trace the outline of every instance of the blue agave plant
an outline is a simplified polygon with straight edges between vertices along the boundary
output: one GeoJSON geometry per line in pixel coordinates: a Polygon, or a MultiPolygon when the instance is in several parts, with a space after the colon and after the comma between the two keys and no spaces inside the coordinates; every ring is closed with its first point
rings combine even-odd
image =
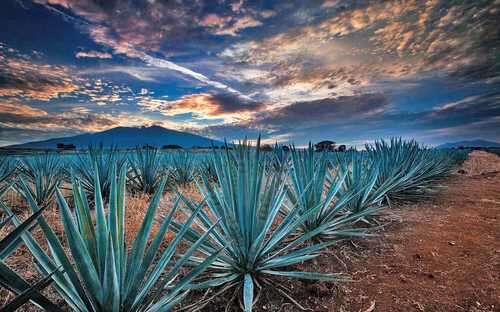
{"type": "MultiPolygon", "coordinates": [[[[313,259],[318,256],[321,250],[331,245],[333,242],[317,243],[306,246],[302,244],[318,233],[309,230],[296,236],[297,231],[309,217],[317,212],[320,207],[314,207],[304,214],[299,208],[290,208],[285,216],[280,213],[283,208],[287,193],[286,179],[282,172],[268,172],[269,161],[262,156],[259,150],[260,139],[257,144],[257,148],[253,148],[243,141],[235,150],[213,151],[212,160],[217,176],[217,183],[212,183],[206,176],[202,176],[202,182],[198,186],[205,198],[207,209],[201,209],[205,203],[195,205],[184,199],[186,206],[193,211],[199,211],[196,217],[196,225],[200,228],[206,230],[213,227],[216,220],[220,220],[206,242],[201,244],[201,252],[208,256],[220,248],[225,247],[218,259],[209,266],[205,275],[207,281],[191,286],[197,288],[224,286],[222,290],[241,289],[241,297],[245,311],[251,311],[264,286],[272,288],[291,299],[280,284],[275,282],[275,277],[296,278],[320,280],[337,280],[342,277],[338,274],[297,271],[290,269],[292,265],[313,259]]],[[[191,229],[186,234],[186,238],[195,243],[203,234],[191,229]]],[[[191,257],[194,264],[203,263],[205,257],[191,257]]],[[[177,231],[181,230],[181,225],[176,225],[177,231]]]]}

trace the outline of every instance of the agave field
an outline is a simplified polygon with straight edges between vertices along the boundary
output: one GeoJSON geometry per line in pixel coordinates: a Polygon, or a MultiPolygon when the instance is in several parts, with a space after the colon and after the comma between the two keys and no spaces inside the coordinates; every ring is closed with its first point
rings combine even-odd
{"type": "Polygon", "coordinates": [[[320,257],[327,250],[335,253],[334,245],[341,239],[361,239],[374,234],[373,228],[379,229],[378,216],[401,202],[416,201],[431,195],[442,186],[442,180],[468,156],[465,151],[440,151],[423,147],[416,142],[393,139],[368,145],[363,151],[315,152],[312,147],[284,149],[278,145],[271,151],[261,151],[259,141],[252,146],[247,140],[226,148],[202,152],[169,152],[152,149],[124,151],[94,147],[77,154],[47,154],[1,157],[0,165],[0,285],[16,295],[1,309],[11,312],[27,303],[48,311],[140,311],[201,310],[213,304],[215,296],[227,297],[225,309],[252,311],[265,291],[272,291],[294,305],[303,308],[290,294],[283,280],[302,279],[343,283],[349,279],[349,271],[322,272],[298,270],[299,265],[320,257]],[[9,259],[18,248],[27,249],[38,279],[29,281],[10,265],[9,259]],[[144,196],[148,202],[139,225],[132,230],[126,222],[129,200],[132,196],[144,196]],[[61,227],[56,227],[46,220],[45,213],[56,211],[61,227]],[[49,288],[58,294],[58,303],[46,295],[49,288]],[[199,195],[194,197],[180,190],[187,186],[199,195]],[[159,208],[166,203],[169,211],[159,208]]]}

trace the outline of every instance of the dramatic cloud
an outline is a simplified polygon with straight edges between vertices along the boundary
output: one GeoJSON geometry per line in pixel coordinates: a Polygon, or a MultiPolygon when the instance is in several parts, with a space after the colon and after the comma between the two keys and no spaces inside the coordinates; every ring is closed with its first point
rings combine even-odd
{"type": "Polygon", "coordinates": [[[299,102],[265,113],[263,117],[259,118],[255,121],[263,127],[286,129],[308,126],[316,126],[324,124],[348,123],[382,114],[389,106],[388,100],[381,94],[367,94],[360,96],[346,96],[330,99],[325,99],[307,102],[299,102]]]}
{"type": "MultiPolygon", "coordinates": [[[[192,23],[196,20],[189,20],[189,16],[195,17],[196,7],[182,6],[176,6],[170,3],[149,1],[140,6],[136,6],[128,2],[114,2],[111,6],[98,5],[91,1],[86,0],[80,1],[52,0],[39,0],[35,2],[47,5],[58,5],[71,10],[78,15],[97,25],[88,24],[84,22],[80,22],[95,42],[112,48],[116,54],[124,54],[130,57],[139,58],[149,65],[176,71],[216,88],[239,94],[237,90],[217,81],[214,81],[202,74],[163,58],[151,56],[148,52],[160,52],[160,48],[163,38],[167,37],[171,40],[178,40],[180,35],[192,32],[192,23]]],[[[220,31],[228,33],[233,33],[243,28],[256,26],[256,22],[247,16],[220,31]]]]}
{"type": "Polygon", "coordinates": [[[52,131],[61,130],[90,131],[90,132],[104,130],[118,124],[110,118],[99,114],[82,113],[74,112],[69,112],[54,114],[50,114],[45,111],[21,104],[9,102],[0,102],[0,126],[12,128],[23,128],[21,129],[52,131]]]}
{"type": "Polygon", "coordinates": [[[167,116],[173,116],[183,114],[192,114],[194,118],[203,119],[217,119],[221,118],[227,121],[244,120],[248,120],[251,116],[264,107],[262,103],[255,102],[230,94],[211,94],[203,93],[201,94],[193,94],[182,96],[180,99],[172,101],[162,100],[157,100],[146,97],[139,101],[139,105],[154,111],[158,111],[167,116]]]}
{"type": "Polygon", "coordinates": [[[247,28],[251,28],[263,25],[263,23],[257,20],[250,16],[244,16],[236,19],[229,16],[223,17],[219,16],[215,14],[209,14],[201,19],[200,24],[201,25],[209,28],[209,31],[217,35],[227,35],[236,36],[239,31],[247,28]]]}
{"type": "Polygon", "coordinates": [[[497,55],[500,44],[500,1],[392,0],[335,1],[257,1],[231,0],[214,3],[199,1],[8,0],[0,5],[12,18],[0,20],[0,25],[10,31],[0,34],[0,125],[5,133],[22,129],[35,136],[45,137],[47,132],[64,134],[105,129],[120,125],[160,124],[172,128],[234,139],[262,133],[265,139],[294,141],[299,144],[326,138],[356,144],[384,136],[401,135],[413,136],[429,142],[455,137],[483,136],[498,141],[498,97],[496,92],[500,87],[500,60],[497,55]]]}
{"type": "Polygon", "coordinates": [[[11,120],[12,118],[19,117],[23,118],[24,117],[36,117],[48,115],[46,111],[26,105],[20,103],[8,101],[4,102],[0,102],[0,120],[11,120]]]}
{"type": "Polygon", "coordinates": [[[301,102],[262,115],[251,122],[243,122],[212,126],[208,127],[204,133],[216,136],[225,136],[231,140],[241,138],[246,133],[251,136],[261,135],[269,142],[275,141],[288,142],[301,142],[316,141],[328,138],[342,141],[344,143],[363,145],[366,142],[382,137],[395,136],[418,137],[430,144],[442,143],[444,139],[458,139],[479,137],[497,141],[500,130],[500,94],[498,91],[479,96],[469,97],[459,101],[446,103],[433,109],[417,112],[409,112],[396,109],[390,105],[388,99],[380,94],[373,94],[345,97],[328,101],[301,102]],[[232,135],[223,135],[228,133],[232,135]]]}
{"type": "Polygon", "coordinates": [[[17,50],[0,45],[0,97],[11,97],[16,96],[34,99],[44,101],[48,101],[54,98],[57,98],[78,90],[77,80],[71,76],[68,68],[64,66],[56,66],[44,64],[39,64],[32,61],[29,56],[19,54],[17,50]]]}
{"type": "Polygon", "coordinates": [[[411,0],[407,1],[372,1],[344,3],[339,2],[326,5],[334,13],[316,22],[294,28],[263,39],[239,42],[226,49],[219,55],[234,64],[250,64],[271,69],[268,79],[272,84],[271,90],[278,92],[275,87],[282,88],[286,91],[298,85],[309,95],[317,97],[325,96],[326,88],[339,95],[351,95],[362,87],[371,85],[381,80],[408,78],[431,72],[438,74],[446,73],[451,76],[467,80],[498,78],[500,71],[500,62],[497,56],[497,48],[500,44],[500,32],[496,21],[500,16],[500,1],[487,1],[481,4],[473,1],[456,2],[411,0]]]}

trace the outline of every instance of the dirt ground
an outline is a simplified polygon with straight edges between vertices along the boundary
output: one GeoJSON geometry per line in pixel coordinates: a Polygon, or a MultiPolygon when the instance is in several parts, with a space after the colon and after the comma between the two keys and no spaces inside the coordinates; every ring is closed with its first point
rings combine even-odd
{"type": "MultiPolygon", "coordinates": [[[[345,272],[350,274],[354,282],[337,284],[302,281],[284,281],[283,285],[289,288],[288,294],[310,311],[358,311],[362,312],[385,311],[500,311],[500,157],[483,152],[472,153],[460,170],[445,182],[447,186],[426,202],[403,205],[391,210],[389,216],[382,220],[387,222],[376,238],[354,242],[344,242],[308,267],[304,266],[300,269],[319,270],[326,272],[345,272]]],[[[299,311],[299,309],[283,296],[278,296],[271,290],[265,290],[256,308],[257,311],[299,311]]],[[[226,298],[216,298],[211,305],[202,311],[224,311],[226,298]]],[[[23,311],[33,311],[33,307],[24,307],[23,311]]]]}
{"type": "MultiPolygon", "coordinates": [[[[377,239],[342,246],[337,251],[338,257],[331,256],[319,259],[318,266],[334,271],[348,271],[355,282],[335,286],[328,284],[297,284],[302,291],[293,291],[292,297],[314,311],[500,311],[500,157],[484,152],[474,151],[458,173],[446,182],[447,187],[424,203],[402,206],[391,211],[400,219],[386,226],[377,239]]],[[[295,311],[296,307],[285,305],[280,310],[295,311]]]]}
{"type": "Polygon", "coordinates": [[[401,223],[392,225],[385,229],[383,236],[377,241],[373,241],[366,245],[360,257],[346,262],[350,271],[357,282],[340,288],[338,300],[324,302],[330,311],[367,311],[374,304],[374,311],[500,311],[500,157],[482,152],[473,152],[462,168],[466,171],[452,177],[447,183],[448,187],[432,198],[429,202],[402,207],[395,212],[401,219],[401,223]]]}

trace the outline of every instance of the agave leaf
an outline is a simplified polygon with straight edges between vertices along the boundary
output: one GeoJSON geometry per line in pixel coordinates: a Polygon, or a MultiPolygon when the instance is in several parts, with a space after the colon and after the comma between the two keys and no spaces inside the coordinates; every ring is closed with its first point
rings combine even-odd
{"type": "Polygon", "coordinates": [[[159,190],[155,193],[150,203],[143,221],[136,237],[134,240],[131,251],[131,255],[127,267],[127,272],[126,281],[127,285],[125,289],[125,294],[127,294],[133,285],[133,281],[135,280],[137,276],[140,271],[142,259],[143,259],[146,248],[147,243],[153,224],[154,217],[161,198],[161,195],[166,183],[165,179],[162,180],[159,190]]]}
{"type": "Polygon", "coordinates": [[[244,305],[244,311],[247,312],[252,312],[254,293],[254,288],[252,276],[249,274],[245,274],[244,276],[243,295],[244,301],[243,299],[244,305]]]}
{"type": "Polygon", "coordinates": [[[154,194],[161,182],[162,178],[169,175],[169,171],[164,164],[163,157],[156,148],[149,148],[143,149],[137,148],[134,154],[129,157],[130,169],[127,175],[129,179],[129,189],[133,192],[141,192],[147,194],[154,194]]]}
{"type": "Polygon", "coordinates": [[[345,281],[348,279],[343,278],[344,274],[322,273],[309,272],[295,271],[282,271],[268,270],[264,270],[263,273],[273,275],[287,277],[305,279],[315,280],[330,281],[345,281]]]}
{"type": "MultiPolygon", "coordinates": [[[[38,292],[50,284],[52,273],[48,275],[41,281],[35,285],[31,286],[22,278],[0,260],[0,284],[14,292],[19,294],[15,299],[8,304],[2,307],[2,311],[13,311],[26,302],[30,300],[37,305],[45,309],[51,309],[54,311],[59,311],[61,310],[38,292]]],[[[0,253],[3,259],[15,249],[22,242],[21,237],[38,219],[45,209],[41,209],[33,214],[26,220],[22,223],[17,225],[15,229],[5,236],[0,242],[0,253]]],[[[6,221],[2,225],[14,219],[14,215],[9,215],[6,221]]]]}
{"type": "Polygon", "coordinates": [[[55,272],[55,271],[46,276],[35,284],[31,286],[14,272],[7,267],[1,260],[0,262],[0,284],[20,294],[11,301],[0,309],[5,312],[11,311],[15,311],[24,304],[29,301],[31,301],[36,305],[47,311],[64,311],[40,294],[40,291],[44,289],[52,283],[52,276],[55,272]]]}
{"type": "MultiPolygon", "coordinates": [[[[54,262],[47,256],[43,250],[30,235],[24,233],[22,237],[26,244],[41,266],[47,272],[55,271],[57,267],[62,266],[64,273],[62,278],[60,273],[54,274],[54,279],[59,287],[64,291],[62,295],[66,297],[68,303],[79,307],[92,306],[92,304],[85,294],[84,288],[80,283],[79,278],[63,248],[61,243],[53,231],[44,219],[41,216],[38,221],[43,232],[53,257],[54,262]]],[[[25,190],[24,195],[34,213],[40,209],[31,195],[26,190],[27,187],[21,178],[20,184],[25,190]]]]}
{"type": "Polygon", "coordinates": [[[213,261],[217,258],[222,250],[221,249],[207,258],[199,265],[193,269],[185,276],[172,287],[168,295],[164,297],[152,306],[149,310],[152,311],[157,311],[156,308],[163,306],[166,304],[171,305],[172,301],[174,301],[176,297],[180,292],[184,290],[189,283],[207,268],[208,268],[213,261]]]}
{"type": "MultiPolygon", "coordinates": [[[[68,240],[68,244],[75,259],[75,263],[81,275],[86,288],[90,289],[90,291],[96,294],[99,294],[98,301],[102,301],[102,292],[99,275],[92,261],[90,252],[87,250],[86,245],[77,228],[73,222],[70,210],[61,192],[58,189],[57,194],[58,205],[60,206],[61,218],[64,228],[65,234],[68,240]]],[[[104,253],[102,256],[106,256],[104,253]]]]}
{"type": "MultiPolygon", "coordinates": [[[[4,259],[8,255],[19,245],[21,236],[27,229],[33,225],[33,224],[43,212],[44,208],[34,213],[20,225],[18,226],[0,241],[0,259],[4,259]]],[[[10,216],[6,222],[11,220],[14,216],[10,216]]]]}
{"type": "Polygon", "coordinates": [[[20,175],[27,183],[28,188],[21,188],[17,185],[18,190],[31,193],[30,194],[41,208],[42,207],[51,203],[54,197],[56,189],[60,183],[63,175],[63,164],[60,157],[57,155],[46,153],[47,154],[26,157],[22,158],[19,168],[20,175]]]}

